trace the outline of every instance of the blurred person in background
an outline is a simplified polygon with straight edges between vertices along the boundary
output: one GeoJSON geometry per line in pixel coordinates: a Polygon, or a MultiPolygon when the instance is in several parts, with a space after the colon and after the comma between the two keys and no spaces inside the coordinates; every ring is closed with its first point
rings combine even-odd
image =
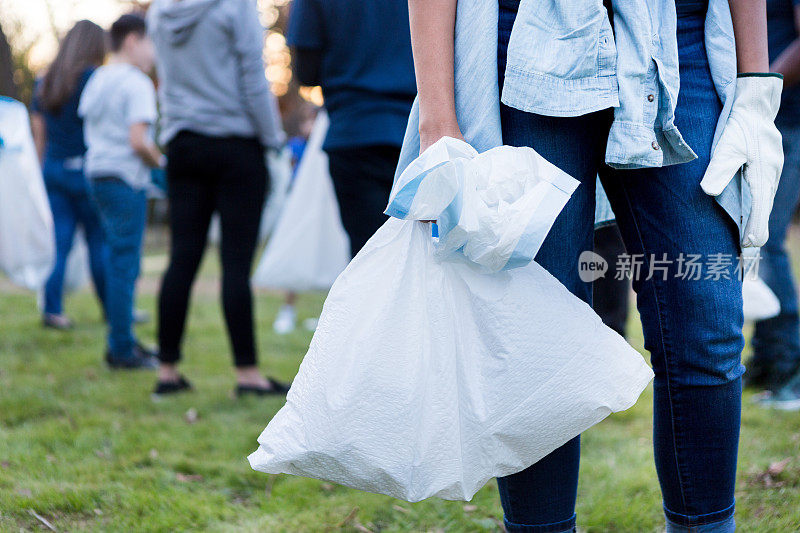
{"type": "Polygon", "coordinates": [[[139,273],[144,232],[146,224],[146,190],[150,185],[151,169],[163,165],[163,156],[152,140],[152,129],[157,117],[155,90],[153,83],[146,73],[153,69],[153,46],[146,34],[145,20],[140,15],[128,14],[119,18],[110,28],[111,56],[107,64],[97,69],[87,83],[80,100],[78,112],[84,120],[84,130],[87,147],[86,170],[110,250],[106,286],[106,307],[109,330],[106,360],[110,367],[124,369],[155,368],[157,364],[153,354],[136,340],[133,330],[133,297],[139,273]]]}
{"type": "Polygon", "coordinates": [[[782,135],[785,161],[769,223],[769,239],[760,252],[759,274],[779,299],[781,308],[779,315],[756,323],[752,343],[754,355],[747,368],[745,376],[747,385],[766,389],[766,393],[759,399],[762,405],[789,410],[800,410],[800,317],[798,313],[798,300],[790,260],[785,247],[787,232],[800,198],[800,84],[800,0],[767,0],[769,53],[772,71],[784,74],[784,89],[776,124],[782,135]]]}
{"type": "MultiPolygon", "coordinates": [[[[303,118],[300,122],[298,134],[289,138],[287,143],[292,155],[292,183],[296,175],[298,167],[306,147],[317,113],[317,108],[309,103],[302,104],[299,112],[303,118]]],[[[273,323],[273,331],[280,335],[288,334],[296,329],[297,314],[296,312],[297,292],[288,291],[273,323]]],[[[308,326],[313,322],[316,327],[316,321],[309,318],[308,326]]]]}
{"type": "Polygon", "coordinates": [[[289,385],[262,375],[258,369],[250,275],[268,182],[264,149],[278,149],[286,142],[276,101],[266,79],[263,58],[264,34],[254,0],[156,0],[148,12],[150,31],[156,47],[157,67],[161,82],[159,93],[162,116],[161,143],[167,147],[167,174],[171,237],[170,263],[162,282],[159,300],[158,332],[161,362],[155,392],[156,396],[188,390],[192,387],[178,371],[190,293],[205,249],[212,213],[219,212],[221,224],[222,304],[236,369],[236,395],[284,395],[289,385]]]}
{"type": "Polygon", "coordinates": [[[100,26],[86,19],[76,23],[61,41],[57,55],[44,76],[35,86],[32,103],[32,129],[38,153],[43,163],[43,175],[53,216],[55,233],[56,255],[54,268],[44,288],[43,326],[62,330],[71,328],[73,324],[63,313],[62,303],[66,265],[77,227],[82,227],[88,247],[92,278],[101,305],[105,307],[107,257],[108,253],[103,230],[84,172],[84,156],[86,152],[82,120],[78,115],[78,104],[85,86],[95,69],[103,63],[105,56],[105,33],[100,26]]]}
{"type": "Polygon", "coordinates": [[[339,204],[343,225],[350,239],[353,257],[387,218],[384,214],[416,89],[410,37],[407,0],[293,0],[287,35],[287,40],[293,51],[294,74],[304,86],[321,86],[330,120],[330,126],[323,148],[329,157],[329,167],[339,204]]]}

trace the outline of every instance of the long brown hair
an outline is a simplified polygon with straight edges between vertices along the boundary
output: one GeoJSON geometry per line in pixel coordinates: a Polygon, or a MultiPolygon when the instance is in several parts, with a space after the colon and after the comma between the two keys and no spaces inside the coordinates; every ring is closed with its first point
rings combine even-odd
{"type": "Polygon", "coordinates": [[[81,76],[87,68],[98,66],[103,63],[106,52],[106,42],[105,33],[101,27],[89,20],[82,20],[77,22],[61,41],[57,55],[41,82],[39,90],[39,96],[43,109],[56,114],[72,95],[81,76]]]}

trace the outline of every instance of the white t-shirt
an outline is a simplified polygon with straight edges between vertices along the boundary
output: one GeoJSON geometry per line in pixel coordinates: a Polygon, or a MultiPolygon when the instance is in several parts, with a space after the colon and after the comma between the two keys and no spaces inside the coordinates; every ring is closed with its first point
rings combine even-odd
{"type": "Polygon", "coordinates": [[[139,189],[147,187],[150,181],[150,169],[134,151],[129,140],[130,126],[139,123],[150,124],[148,135],[152,138],[152,126],[157,118],[156,95],[154,86],[150,78],[137,68],[127,63],[113,63],[97,69],[87,83],[81,97],[78,112],[84,121],[84,134],[87,147],[85,171],[90,178],[109,176],[121,178],[132,187],[139,189]]]}

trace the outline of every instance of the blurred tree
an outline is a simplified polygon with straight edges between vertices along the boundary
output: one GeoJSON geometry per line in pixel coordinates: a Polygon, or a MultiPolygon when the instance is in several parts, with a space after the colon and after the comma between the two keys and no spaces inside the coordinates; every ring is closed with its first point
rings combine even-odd
{"type": "Polygon", "coordinates": [[[5,96],[13,98],[18,98],[18,89],[14,80],[14,62],[11,48],[1,25],[0,27],[0,96],[5,96]]]}
{"type": "Polygon", "coordinates": [[[9,8],[9,4],[4,0],[0,0],[0,13],[2,13],[2,28],[0,28],[0,94],[9,96],[13,93],[15,98],[27,104],[30,102],[35,76],[30,65],[30,53],[35,44],[35,40],[25,33],[25,25],[19,15],[9,8]]]}
{"type": "Polygon", "coordinates": [[[267,76],[272,84],[273,91],[278,96],[285,129],[290,136],[303,135],[303,124],[309,116],[309,107],[317,107],[322,105],[322,97],[320,88],[301,87],[292,74],[292,58],[285,37],[291,10],[291,0],[259,0],[259,9],[262,15],[262,24],[270,30],[266,41],[265,52],[265,60],[267,64],[267,76]]]}

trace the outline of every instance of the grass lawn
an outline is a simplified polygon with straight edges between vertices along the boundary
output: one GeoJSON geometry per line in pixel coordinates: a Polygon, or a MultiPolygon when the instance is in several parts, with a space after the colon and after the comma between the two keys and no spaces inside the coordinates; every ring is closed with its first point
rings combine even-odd
{"type": "MultiPolygon", "coordinates": [[[[45,521],[58,531],[418,531],[499,531],[502,516],[494,482],[479,492],[471,503],[431,500],[414,504],[292,476],[269,476],[251,471],[245,456],[255,449],[257,436],[282,403],[279,399],[237,401],[230,396],[233,385],[230,356],[219,307],[214,261],[208,261],[196,288],[185,349],[187,357],[183,370],[197,391],[154,404],[149,397],[154,380],[152,373],[112,373],[101,364],[105,333],[97,306],[88,290],[70,296],[66,308],[79,327],[66,333],[42,330],[33,296],[0,284],[0,531],[45,530],[45,521]]],[[[584,434],[578,512],[580,529],[587,532],[647,532],[664,530],[659,491],[653,466],[651,430],[652,390],[650,386],[634,408],[611,417],[584,434]]],[[[739,531],[800,532],[800,413],[767,412],[752,405],[748,393],[744,405],[737,500],[739,531]]],[[[280,338],[272,333],[271,324],[281,300],[273,294],[257,295],[258,339],[264,369],[282,379],[292,378],[312,336],[303,330],[280,338]]],[[[146,259],[139,301],[140,308],[154,310],[157,280],[165,258],[153,254],[146,259]]],[[[299,302],[300,319],[318,315],[324,296],[306,294],[299,302]]],[[[154,340],[153,322],[140,328],[140,337],[148,343],[154,340]]],[[[641,350],[641,333],[634,315],[631,342],[641,350]]]]}

